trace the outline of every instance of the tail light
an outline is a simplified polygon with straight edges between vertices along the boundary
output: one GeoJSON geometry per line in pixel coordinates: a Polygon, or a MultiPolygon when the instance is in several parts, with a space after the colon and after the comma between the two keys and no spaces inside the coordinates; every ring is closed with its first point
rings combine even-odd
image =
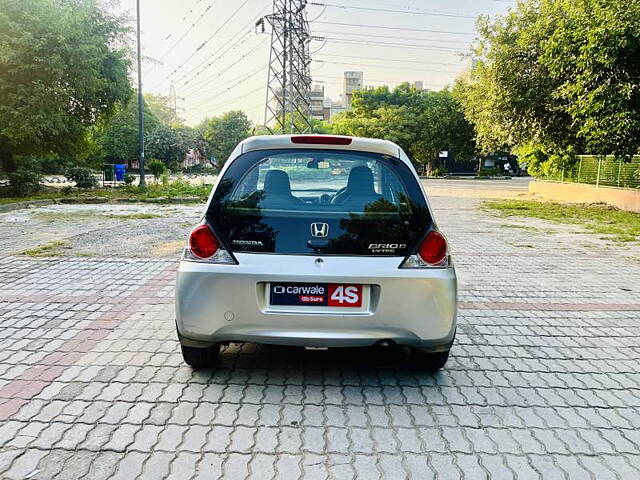
{"type": "Polygon", "coordinates": [[[440,232],[433,230],[428,233],[418,250],[418,254],[424,262],[432,266],[438,266],[443,264],[447,257],[447,243],[445,237],[440,232]]]}
{"type": "Polygon", "coordinates": [[[419,247],[417,253],[409,256],[403,261],[399,268],[417,268],[440,267],[445,267],[449,266],[448,246],[445,237],[438,231],[432,230],[427,235],[419,247]]]}
{"type": "Polygon", "coordinates": [[[182,259],[186,261],[211,264],[230,264],[237,265],[238,263],[234,256],[228,252],[220,242],[207,223],[202,223],[193,229],[188,240],[188,246],[185,247],[182,259]]]}
{"type": "Polygon", "coordinates": [[[220,244],[208,225],[200,225],[191,232],[189,239],[189,247],[192,253],[198,258],[205,259],[213,256],[218,251],[220,244]]]}

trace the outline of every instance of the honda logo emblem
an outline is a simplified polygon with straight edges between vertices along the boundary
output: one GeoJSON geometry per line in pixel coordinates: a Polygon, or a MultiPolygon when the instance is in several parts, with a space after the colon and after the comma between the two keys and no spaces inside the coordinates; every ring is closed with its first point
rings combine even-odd
{"type": "Polygon", "coordinates": [[[311,224],[311,232],[312,236],[317,237],[326,237],[328,236],[329,226],[327,223],[323,223],[317,222],[311,224]]]}

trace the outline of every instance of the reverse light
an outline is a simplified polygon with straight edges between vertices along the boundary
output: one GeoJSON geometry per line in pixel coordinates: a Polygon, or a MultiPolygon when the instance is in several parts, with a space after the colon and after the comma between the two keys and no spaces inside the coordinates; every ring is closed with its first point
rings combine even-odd
{"type": "Polygon", "coordinates": [[[220,244],[208,225],[203,224],[195,228],[191,233],[189,239],[189,247],[193,255],[201,259],[205,259],[213,256],[218,251],[220,244]]]}
{"type": "Polygon", "coordinates": [[[349,145],[353,142],[351,137],[332,136],[324,135],[302,135],[300,136],[291,136],[291,142],[297,144],[313,144],[336,145],[349,145]]]}

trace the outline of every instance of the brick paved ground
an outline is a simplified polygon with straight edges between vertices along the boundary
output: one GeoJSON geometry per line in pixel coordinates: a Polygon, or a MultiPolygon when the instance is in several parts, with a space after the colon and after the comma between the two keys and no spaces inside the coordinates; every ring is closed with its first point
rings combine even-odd
{"type": "Polygon", "coordinates": [[[585,246],[586,237],[578,233],[506,228],[505,223],[525,223],[493,217],[478,209],[476,200],[436,190],[433,200],[440,223],[453,244],[461,286],[458,340],[445,370],[433,376],[411,369],[406,355],[356,350],[317,352],[249,345],[228,347],[218,370],[195,372],[183,365],[174,333],[172,287],[175,265],[171,260],[64,257],[37,260],[0,252],[0,478],[8,478],[259,478],[391,478],[550,478],[640,479],[640,294],[640,261],[621,247],[585,246]]]}

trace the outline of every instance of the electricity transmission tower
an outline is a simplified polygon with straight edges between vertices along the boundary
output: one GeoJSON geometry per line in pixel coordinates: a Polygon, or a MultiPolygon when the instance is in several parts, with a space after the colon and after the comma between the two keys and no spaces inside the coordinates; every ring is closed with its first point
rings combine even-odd
{"type": "Polygon", "coordinates": [[[172,80],[170,84],[168,103],[169,103],[169,107],[173,116],[173,121],[177,121],[178,117],[177,108],[177,96],[176,91],[173,80],[172,80]]]}
{"type": "Polygon", "coordinates": [[[265,127],[272,133],[303,133],[311,131],[311,119],[310,98],[311,83],[309,46],[311,39],[306,13],[307,0],[273,0],[273,13],[261,18],[256,24],[256,28],[261,28],[261,32],[265,33],[265,22],[271,26],[271,45],[269,62],[265,114],[265,127]]]}

